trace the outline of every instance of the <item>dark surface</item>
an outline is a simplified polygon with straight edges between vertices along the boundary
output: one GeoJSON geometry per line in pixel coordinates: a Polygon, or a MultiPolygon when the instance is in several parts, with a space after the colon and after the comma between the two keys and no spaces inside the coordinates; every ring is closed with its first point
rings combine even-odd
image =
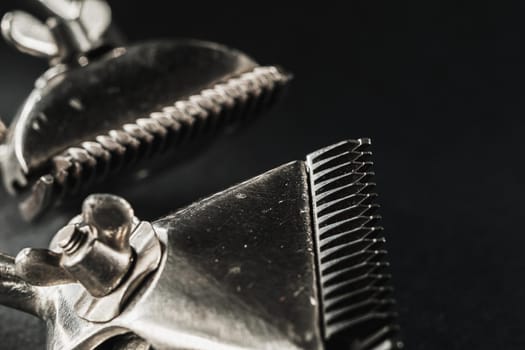
{"type": "MultiPolygon", "coordinates": [[[[242,49],[262,63],[279,63],[296,74],[285,106],[242,134],[221,142],[204,156],[182,168],[149,181],[149,186],[130,188],[126,195],[142,218],[156,217],[218,190],[341,139],[366,136],[373,138],[376,178],[396,288],[404,337],[410,349],[525,349],[525,320],[522,316],[525,258],[522,253],[524,239],[518,223],[523,211],[523,139],[525,104],[522,100],[525,60],[520,41],[525,34],[522,8],[501,3],[462,5],[456,2],[351,2],[348,9],[324,3],[294,5],[281,2],[230,4],[222,2],[182,2],[114,0],[113,6],[116,19],[130,39],[179,36],[213,40],[242,49]]],[[[0,114],[8,119],[30,90],[32,82],[46,63],[24,56],[0,46],[0,114]]],[[[39,229],[49,231],[43,235],[20,223],[11,204],[2,194],[0,226],[1,249],[13,253],[26,245],[43,246],[60,220],[39,229]]],[[[2,349],[30,348],[42,341],[42,325],[2,308],[0,315],[2,349]]],[[[11,8],[14,1],[2,1],[0,9],[11,8]]]]}

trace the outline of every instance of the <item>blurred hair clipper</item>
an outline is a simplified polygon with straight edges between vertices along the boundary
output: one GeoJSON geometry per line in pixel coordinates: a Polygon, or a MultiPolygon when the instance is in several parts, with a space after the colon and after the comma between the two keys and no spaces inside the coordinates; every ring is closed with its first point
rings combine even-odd
{"type": "Polygon", "coordinates": [[[72,195],[76,195],[107,179],[132,174],[139,170],[152,169],[173,161],[160,156],[167,153],[176,153],[178,159],[191,154],[222,132],[229,131],[245,123],[274,105],[291,76],[276,66],[261,66],[241,52],[213,43],[190,40],[153,41],[124,46],[120,36],[111,24],[111,11],[105,0],[33,0],[35,15],[20,11],[7,13],[0,24],[4,38],[22,52],[48,59],[51,67],[36,82],[35,87],[7,130],[0,128],[0,164],[4,185],[11,194],[22,197],[20,208],[25,219],[33,219],[49,207],[72,195]]]}
{"type": "Polygon", "coordinates": [[[48,250],[25,249],[15,259],[5,256],[0,259],[0,303],[38,315],[48,326],[48,349],[158,349],[227,350],[253,349],[282,350],[392,350],[404,347],[398,336],[398,329],[382,229],[378,225],[368,139],[342,142],[308,155],[305,161],[291,162],[231,188],[199,201],[153,223],[138,220],[127,202],[112,195],[91,195],[85,202],[81,214],[57,233],[48,250]]]}

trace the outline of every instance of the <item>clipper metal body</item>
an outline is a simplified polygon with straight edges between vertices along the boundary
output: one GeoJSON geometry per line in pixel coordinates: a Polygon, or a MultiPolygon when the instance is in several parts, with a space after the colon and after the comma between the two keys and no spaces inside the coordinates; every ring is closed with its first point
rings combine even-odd
{"type": "Polygon", "coordinates": [[[199,201],[151,224],[136,219],[130,206],[124,200],[108,195],[94,195],[85,202],[81,215],[57,233],[49,250],[24,250],[14,259],[5,256],[0,259],[0,302],[34,314],[45,320],[48,328],[48,349],[150,349],[237,350],[242,349],[379,350],[400,349],[402,344],[397,337],[397,326],[382,231],[378,225],[368,139],[342,142],[309,155],[305,161],[294,161],[219,193],[199,201]]]}
{"type": "Polygon", "coordinates": [[[129,174],[136,170],[173,162],[160,155],[176,150],[178,158],[192,153],[218,133],[237,127],[269,108],[276,101],[291,76],[275,66],[261,66],[243,53],[217,44],[192,40],[155,41],[126,46],[111,26],[111,12],[104,0],[38,0],[41,20],[25,12],[16,11],[5,15],[2,21],[2,31],[5,38],[22,52],[46,58],[50,61],[50,69],[41,76],[7,132],[0,127],[0,166],[4,184],[10,193],[22,197],[21,212],[29,220],[68,196],[78,194],[111,176],[129,174]]]}

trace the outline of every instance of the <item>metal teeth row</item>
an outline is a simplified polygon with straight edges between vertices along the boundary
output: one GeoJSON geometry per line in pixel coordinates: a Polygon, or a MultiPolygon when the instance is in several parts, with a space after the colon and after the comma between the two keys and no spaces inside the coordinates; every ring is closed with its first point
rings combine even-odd
{"type": "Polygon", "coordinates": [[[307,161],[309,168],[314,211],[314,219],[322,299],[323,321],[325,336],[328,341],[336,339],[339,344],[348,344],[348,349],[395,349],[401,345],[394,340],[398,329],[396,322],[396,313],[392,310],[395,302],[392,296],[392,289],[389,285],[390,276],[384,246],[385,240],[381,227],[377,226],[380,216],[375,213],[378,207],[374,202],[377,195],[374,191],[375,184],[371,180],[374,174],[371,170],[373,164],[368,160],[372,153],[366,150],[370,143],[369,138],[342,142],[309,155],[307,161]]]}
{"type": "Polygon", "coordinates": [[[91,140],[67,149],[61,154],[52,158],[52,170],[50,174],[41,177],[35,184],[29,198],[21,204],[22,213],[29,219],[39,214],[43,207],[70,194],[74,194],[94,183],[99,182],[109,176],[130,168],[140,162],[200,139],[205,139],[216,133],[247,122],[273,105],[280,96],[290,76],[273,66],[255,68],[251,71],[218,84],[186,99],[175,103],[136,121],[122,126],[120,130],[112,130],[91,140]]]}

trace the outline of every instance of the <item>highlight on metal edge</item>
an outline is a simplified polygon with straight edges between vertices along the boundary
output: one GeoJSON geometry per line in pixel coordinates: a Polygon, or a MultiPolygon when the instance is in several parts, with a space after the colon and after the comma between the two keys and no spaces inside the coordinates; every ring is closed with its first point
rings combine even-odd
{"type": "Polygon", "coordinates": [[[142,221],[136,217],[130,204],[121,198],[105,194],[92,195],[85,201],[81,213],[55,235],[48,249],[29,248],[21,251],[16,258],[0,255],[0,303],[35,315],[46,321],[48,328],[48,349],[102,349],[106,348],[179,349],[212,350],[218,349],[315,350],[391,350],[402,348],[389,273],[383,231],[379,225],[368,138],[341,142],[308,155],[306,161],[293,161],[174,212],[154,222],[142,221]]]}

